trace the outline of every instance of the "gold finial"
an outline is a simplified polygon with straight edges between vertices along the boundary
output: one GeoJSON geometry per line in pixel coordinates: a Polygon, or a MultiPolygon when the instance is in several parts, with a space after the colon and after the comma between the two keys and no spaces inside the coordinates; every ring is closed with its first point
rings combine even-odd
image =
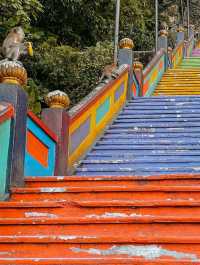
{"type": "Polygon", "coordinates": [[[184,32],[184,27],[183,26],[179,26],[177,29],[177,32],[184,32]]]}
{"type": "Polygon", "coordinates": [[[27,74],[26,70],[20,62],[16,61],[13,61],[3,60],[1,61],[0,62],[0,83],[5,83],[14,84],[22,86],[26,85],[27,81],[27,74]]]}
{"type": "Polygon", "coordinates": [[[161,31],[160,29],[159,35],[162,36],[166,36],[167,38],[168,34],[168,31],[166,29],[162,29],[161,31]]]}
{"type": "Polygon", "coordinates": [[[122,49],[133,49],[134,48],[134,44],[132,40],[128,38],[125,38],[121,40],[119,44],[119,47],[122,49]]]}
{"type": "Polygon", "coordinates": [[[133,66],[134,69],[137,70],[143,70],[143,64],[139,61],[134,61],[133,66]]]}
{"type": "Polygon", "coordinates": [[[45,97],[45,101],[47,105],[51,108],[61,108],[65,109],[69,107],[70,103],[70,102],[69,98],[67,94],[61,91],[57,90],[52,92],[51,92],[45,97]]]}

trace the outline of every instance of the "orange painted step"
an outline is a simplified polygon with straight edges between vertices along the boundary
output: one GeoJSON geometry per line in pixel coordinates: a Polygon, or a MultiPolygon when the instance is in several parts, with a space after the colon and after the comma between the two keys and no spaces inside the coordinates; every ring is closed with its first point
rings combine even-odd
{"type": "Polygon", "coordinates": [[[200,207],[145,207],[143,208],[139,207],[135,208],[121,207],[88,208],[71,206],[67,206],[62,208],[48,209],[41,208],[19,209],[6,209],[0,212],[0,225],[5,224],[74,224],[90,224],[125,223],[162,223],[166,222],[181,223],[200,223],[200,207]]]}
{"type": "Polygon", "coordinates": [[[192,191],[184,192],[169,192],[171,191],[165,192],[151,191],[145,192],[99,192],[77,193],[73,193],[63,192],[59,187],[58,190],[54,189],[50,192],[46,192],[36,193],[12,193],[11,199],[15,201],[45,201],[54,201],[56,200],[61,202],[72,203],[76,205],[88,207],[94,207],[131,206],[200,206],[200,192],[190,192],[192,191]]]}
{"type": "Polygon", "coordinates": [[[26,187],[30,183],[38,183],[38,185],[45,182],[57,182],[61,183],[67,181],[76,183],[80,181],[85,182],[90,181],[92,184],[92,182],[107,181],[125,181],[130,180],[128,181],[139,180],[168,180],[193,179],[200,179],[200,174],[196,173],[198,174],[188,173],[190,174],[164,174],[158,175],[152,176],[154,175],[148,176],[94,176],[90,177],[84,176],[65,176],[53,177],[55,176],[47,177],[26,177],[25,179],[26,187]]]}
{"type": "Polygon", "coordinates": [[[18,265],[16,264],[25,265],[35,264],[42,265],[81,265],[92,264],[98,265],[102,264],[107,265],[131,264],[132,265],[183,265],[200,265],[200,244],[158,244],[144,245],[122,244],[117,245],[115,244],[88,244],[84,245],[64,244],[58,244],[0,244],[0,264],[8,265],[18,265]]]}
{"type": "Polygon", "coordinates": [[[166,223],[164,224],[98,224],[94,226],[94,224],[76,225],[19,225],[15,226],[3,225],[0,226],[0,242],[3,243],[62,243],[85,244],[91,243],[96,244],[104,243],[133,244],[162,244],[160,243],[180,244],[184,243],[191,244],[200,244],[200,224],[178,224],[166,223]]]}
{"type": "Polygon", "coordinates": [[[13,194],[31,194],[54,193],[82,193],[99,192],[97,193],[106,192],[137,192],[142,191],[140,192],[157,191],[164,191],[168,192],[173,191],[200,191],[200,186],[199,181],[190,184],[172,183],[165,183],[153,181],[152,180],[150,184],[146,181],[140,181],[136,182],[128,183],[129,182],[115,183],[106,183],[98,183],[98,185],[79,185],[68,185],[58,186],[54,186],[23,188],[12,188],[11,190],[13,194]]]}
{"type": "MultiPolygon", "coordinates": [[[[198,189],[200,186],[200,181],[199,176],[196,178],[186,178],[166,179],[155,179],[157,180],[149,179],[141,179],[143,178],[137,180],[133,179],[134,180],[125,179],[117,180],[119,179],[107,180],[102,179],[100,180],[71,180],[71,181],[67,178],[63,178],[61,181],[56,178],[52,178],[47,179],[35,181],[30,179],[26,181],[26,188],[22,189],[12,189],[13,192],[31,191],[30,187],[31,188],[56,187],[65,187],[68,192],[81,192],[96,191],[117,190],[121,191],[130,190],[138,190],[143,189],[148,190],[155,189],[157,187],[165,189],[169,189],[169,187],[173,188],[173,189],[186,186],[190,188],[194,188],[198,189]]],[[[35,192],[37,191],[35,188],[35,192]]],[[[34,191],[34,189],[31,190],[34,191]]]]}
{"type": "Polygon", "coordinates": [[[63,207],[63,206],[62,202],[57,202],[56,200],[54,201],[41,201],[43,202],[37,201],[26,202],[20,201],[1,201],[0,204],[0,212],[6,210],[4,209],[23,208],[34,208],[38,207],[43,208],[54,208],[63,207]]]}

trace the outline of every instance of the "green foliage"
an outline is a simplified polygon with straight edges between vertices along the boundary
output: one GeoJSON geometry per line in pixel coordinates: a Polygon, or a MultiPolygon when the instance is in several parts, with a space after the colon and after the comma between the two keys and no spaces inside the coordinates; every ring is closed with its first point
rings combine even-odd
{"type": "Polygon", "coordinates": [[[42,5],[39,0],[1,0],[0,5],[0,27],[3,29],[8,29],[17,25],[21,25],[26,26],[30,24],[31,20],[36,20],[36,19],[38,15],[43,9],[42,5]]]}
{"type": "MultiPolygon", "coordinates": [[[[73,0],[43,0],[42,3],[44,6],[45,12],[41,15],[37,25],[40,27],[44,27],[50,32],[58,35],[58,44],[66,44],[75,47],[95,46],[97,42],[108,41],[113,41],[115,20],[115,0],[100,0],[96,1],[80,0],[79,1],[73,0]]],[[[128,36],[134,38],[139,48],[146,46],[148,42],[152,43],[152,38],[150,32],[153,26],[152,21],[153,7],[149,0],[121,0],[120,29],[120,37],[128,36]],[[149,36],[150,41],[147,40],[149,36]]]]}
{"type": "MultiPolygon", "coordinates": [[[[34,57],[25,59],[24,63],[30,77],[27,87],[25,88],[29,95],[29,106],[34,112],[39,113],[43,104],[43,96],[52,90],[59,89],[68,93],[73,105],[90,92],[96,85],[103,69],[105,65],[112,62],[115,18],[115,0],[94,0],[90,1],[86,0],[0,0],[0,39],[3,40],[8,29],[17,25],[22,25],[25,29],[27,39],[33,42],[35,50],[34,57]]],[[[153,50],[154,46],[155,16],[155,1],[143,0],[121,0],[120,25],[120,38],[129,37],[133,39],[135,44],[135,50],[153,50]]],[[[159,0],[159,20],[167,22],[172,30],[170,34],[171,46],[173,46],[175,38],[173,28],[178,24],[186,20],[186,0],[159,0]]],[[[198,18],[200,10],[200,0],[190,0],[191,6],[192,22],[198,24],[198,18]]]]}
{"type": "Polygon", "coordinates": [[[81,51],[66,45],[58,46],[51,46],[51,40],[44,43],[36,49],[34,58],[30,60],[26,60],[25,65],[29,72],[29,75],[40,84],[41,88],[37,88],[41,91],[41,97],[48,91],[56,90],[58,89],[67,92],[73,104],[77,103],[80,99],[88,94],[96,85],[102,70],[103,66],[111,62],[112,52],[112,45],[108,43],[98,43],[95,47],[91,47],[81,51]]]}
{"type": "Polygon", "coordinates": [[[28,95],[28,106],[30,110],[37,114],[39,114],[41,111],[41,102],[43,99],[41,97],[39,88],[36,84],[32,78],[28,79],[28,83],[27,84],[24,88],[28,95]]]}

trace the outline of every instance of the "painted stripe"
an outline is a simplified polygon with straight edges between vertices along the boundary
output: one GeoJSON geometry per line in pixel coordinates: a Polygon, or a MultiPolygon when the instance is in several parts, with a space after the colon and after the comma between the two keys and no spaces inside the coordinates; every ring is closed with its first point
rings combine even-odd
{"type": "Polygon", "coordinates": [[[90,132],[91,116],[89,116],[78,128],[74,131],[70,137],[70,144],[69,153],[72,154],[80,145],[88,135],[90,132]]]}
{"type": "Polygon", "coordinates": [[[14,113],[14,109],[12,105],[6,103],[2,103],[1,101],[0,106],[0,123],[2,123],[6,120],[11,119],[9,118],[13,117],[14,113]]]}
{"type": "Polygon", "coordinates": [[[105,116],[108,112],[110,108],[110,102],[111,98],[109,97],[97,108],[96,113],[96,124],[99,124],[101,121],[105,116]]]}
{"type": "Polygon", "coordinates": [[[11,125],[11,119],[7,120],[0,124],[0,192],[1,194],[5,193],[7,181],[7,172],[9,160],[8,158],[9,152],[10,139],[11,125]]]}
{"type": "Polygon", "coordinates": [[[48,147],[41,142],[32,132],[28,130],[27,133],[27,152],[41,164],[42,166],[47,167],[48,167],[48,147]]]}
{"type": "Polygon", "coordinates": [[[123,93],[125,88],[125,86],[124,82],[115,90],[114,101],[115,102],[119,100],[123,93]]]}
{"type": "Polygon", "coordinates": [[[165,54],[163,54],[159,59],[154,66],[155,67],[150,69],[152,70],[148,72],[148,76],[147,74],[144,81],[143,91],[143,94],[146,96],[151,96],[155,89],[157,85],[160,81],[161,80],[163,75],[165,71],[165,54]],[[159,67],[163,66],[162,67],[162,68],[159,67]]]}
{"type": "Polygon", "coordinates": [[[49,129],[42,120],[39,119],[33,112],[29,111],[28,112],[28,117],[34,121],[49,137],[53,139],[53,141],[58,142],[58,136],[49,129]]]}
{"type": "MultiPolygon", "coordinates": [[[[25,161],[25,168],[24,170],[25,176],[50,176],[54,175],[55,164],[56,154],[56,144],[54,140],[36,123],[29,117],[28,116],[27,123],[27,130],[31,132],[42,144],[48,148],[48,165],[47,167],[43,166],[40,162],[41,162],[31,155],[29,153],[26,148],[25,161]]],[[[42,149],[39,151],[42,152],[42,149]]]]}

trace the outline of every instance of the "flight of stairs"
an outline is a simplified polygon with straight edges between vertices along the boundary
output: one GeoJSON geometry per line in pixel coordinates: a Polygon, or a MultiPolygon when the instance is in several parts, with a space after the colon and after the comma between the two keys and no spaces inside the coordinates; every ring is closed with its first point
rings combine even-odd
{"type": "Polygon", "coordinates": [[[114,122],[106,129],[105,133],[83,160],[77,168],[76,176],[60,177],[26,178],[25,187],[19,188],[12,188],[10,200],[6,202],[0,202],[0,264],[7,265],[27,265],[31,264],[46,265],[117,265],[121,264],[140,265],[191,265],[200,264],[200,96],[199,81],[200,75],[198,58],[184,60],[183,64],[176,70],[168,70],[155,93],[156,97],[142,98],[135,98],[128,102],[114,122]]]}
{"type": "Polygon", "coordinates": [[[154,96],[174,96],[178,95],[181,96],[196,95],[200,95],[200,57],[194,57],[190,58],[185,58],[182,62],[177,68],[168,70],[164,75],[154,93],[154,96]]]}
{"type": "Polygon", "coordinates": [[[131,264],[143,265],[148,264],[179,265],[200,264],[200,175],[171,175],[144,177],[73,177],[27,178],[25,188],[13,188],[10,202],[0,202],[0,264],[9,265],[21,264],[56,265],[81,265],[90,264],[97,265],[104,264],[108,265],[131,264]]]}
{"type": "Polygon", "coordinates": [[[89,176],[130,176],[140,175],[138,176],[184,173],[200,173],[200,96],[194,96],[192,97],[159,97],[135,98],[129,102],[127,104],[113,123],[107,129],[102,137],[96,144],[77,168],[76,175],[89,176]]]}

